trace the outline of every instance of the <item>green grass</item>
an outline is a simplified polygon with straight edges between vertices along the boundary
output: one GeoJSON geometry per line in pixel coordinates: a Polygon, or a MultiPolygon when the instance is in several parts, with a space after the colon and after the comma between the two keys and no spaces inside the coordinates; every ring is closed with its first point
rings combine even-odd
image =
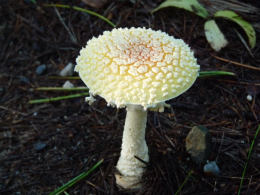
{"type": "Polygon", "coordinates": [[[252,152],[255,141],[259,133],[260,129],[260,123],[257,129],[254,137],[251,143],[247,158],[247,161],[246,162],[243,170],[241,179],[239,188],[238,193],[238,195],[240,195],[243,184],[243,183],[245,176],[248,165],[252,152]]]}
{"type": "Polygon", "coordinates": [[[181,184],[175,194],[176,195],[178,195],[181,191],[184,186],[187,182],[191,176],[193,172],[192,170],[190,171],[189,172],[182,184],[181,184]]]}
{"type": "Polygon", "coordinates": [[[95,16],[104,21],[113,27],[113,28],[117,26],[116,25],[110,21],[110,20],[103,16],[93,11],[89,10],[76,6],[72,6],[61,4],[44,4],[45,7],[50,7],[65,8],[71,8],[77,11],[78,11],[90,14],[91,15],[95,16]]]}
{"type": "Polygon", "coordinates": [[[29,104],[45,103],[56,101],[58,101],[62,100],[75,98],[89,95],[89,93],[88,92],[82,93],[81,93],[64,96],[61,96],[49,98],[40,99],[32,100],[29,101],[29,104]]]}
{"type": "Polygon", "coordinates": [[[84,172],[72,179],[68,182],[62,186],[58,188],[54,191],[49,194],[50,195],[58,195],[62,193],[68,194],[68,193],[64,191],[66,190],[74,185],[89,175],[97,168],[102,164],[104,160],[102,158],[100,161],[96,163],[93,167],[88,170],[89,171],[84,172]]]}
{"type": "Polygon", "coordinates": [[[209,77],[218,76],[235,76],[235,73],[223,71],[203,71],[199,72],[199,78],[209,77]]]}
{"type": "MultiPolygon", "coordinates": [[[[83,93],[81,93],[64,96],[61,96],[49,98],[40,99],[32,100],[29,101],[30,104],[45,103],[56,101],[58,101],[68,99],[76,98],[89,95],[89,93],[87,92],[83,93]]],[[[88,89],[89,88],[83,87],[68,88],[56,87],[38,87],[40,88],[36,88],[36,90],[41,91],[88,91],[88,89]]],[[[209,77],[218,76],[235,76],[235,74],[231,72],[221,71],[202,71],[200,72],[199,73],[199,78],[209,77]]],[[[51,77],[47,77],[50,79],[60,79],[73,80],[77,80],[81,78],[77,76],[64,77],[60,76],[53,76],[51,77]]]]}
{"type": "MultiPolygon", "coordinates": [[[[235,76],[236,74],[232,72],[222,71],[200,71],[199,74],[199,76],[197,77],[201,78],[206,77],[221,76],[235,76]]],[[[80,78],[81,77],[75,76],[66,77],[58,76],[50,76],[49,79],[57,79],[72,80],[79,80],[80,78]]]]}
{"type": "Polygon", "coordinates": [[[55,87],[38,87],[40,88],[36,88],[35,90],[40,91],[87,91],[90,90],[86,87],[77,87],[71,88],[55,87]]]}

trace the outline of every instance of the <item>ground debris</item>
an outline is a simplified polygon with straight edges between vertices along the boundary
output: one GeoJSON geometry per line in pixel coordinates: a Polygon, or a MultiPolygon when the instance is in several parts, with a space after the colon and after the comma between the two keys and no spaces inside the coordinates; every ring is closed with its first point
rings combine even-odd
{"type": "MultiPolygon", "coordinates": [[[[44,7],[41,1],[17,1],[11,0],[1,4],[0,9],[1,34],[0,39],[0,144],[0,194],[47,194],[91,167],[100,159],[104,159],[102,165],[91,175],[68,190],[68,194],[125,194],[115,186],[114,170],[119,156],[125,115],[125,110],[108,107],[105,101],[97,96],[94,104],[90,106],[81,98],[34,105],[28,104],[29,100],[69,95],[74,92],[56,92],[34,91],[38,87],[61,87],[65,79],[50,79],[50,76],[56,76],[70,61],[73,65],[80,50],[91,37],[97,37],[106,30],[111,30],[111,26],[98,18],[72,9],[57,8],[62,20],[75,36],[77,43],[73,42],[70,35],[64,27],[53,8],[44,7]],[[39,76],[35,71],[40,64],[46,64],[48,70],[39,76]],[[35,147],[37,142],[43,143],[38,152],[35,147]]],[[[129,1],[112,1],[97,9],[86,5],[79,0],[69,2],[69,5],[89,9],[109,18],[119,27],[145,27],[163,31],[189,44],[197,58],[202,70],[221,70],[235,72],[237,78],[212,78],[198,79],[190,90],[181,96],[166,102],[173,107],[161,113],[148,112],[147,137],[151,159],[144,177],[144,187],[137,195],[175,194],[192,170],[191,176],[181,190],[181,194],[236,194],[239,185],[249,148],[259,121],[260,105],[259,90],[259,72],[242,66],[233,66],[232,62],[254,65],[260,63],[260,49],[259,38],[251,57],[228,23],[217,21],[229,41],[229,45],[217,54],[211,49],[205,38],[203,25],[205,21],[188,12],[178,9],[168,8],[152,15],[150,11],[163,1],[159,0],[129,1]],[[205,176],[202,167],[191,161],[185,147],[185,139],[192,126],[205,125],[209,130],[213,139],[209,161],[216,161],[221,170],[221,176],[217,178],[205,176]],[[246,94],[252,94],[252,101],[247,101],[246,94]],[[218,60],[211,55],[220,57],[229,61],[218,60]]],[[[260,169],[259,156],[260,147],[257,138],[246,174],[241,194],[260,194],[260,177],[258,173],[260,169]]],[[[76,86],[82,86],[82,80],[69,80],[76,86]]],[[[60,0],[60,4],[68,4],[68,1],[60,0]]],[[[246,20],[250,21],[251,14],[247,14],[246,20]]],[[[260,4],[250,0],[246,0],[254,4],[260,4]]],[[[51,4],[57,1],[46,1],[51,4]]]]}

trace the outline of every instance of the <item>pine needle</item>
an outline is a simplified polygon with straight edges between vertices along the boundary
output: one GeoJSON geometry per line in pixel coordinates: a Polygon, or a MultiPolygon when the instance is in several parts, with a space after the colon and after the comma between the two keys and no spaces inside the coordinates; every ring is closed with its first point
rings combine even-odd
{"type": "Polygon", "coordinates": [[[103,16],[93,11],[89,10],[76,6],[72,6],[61,4],[44,4],[45,7],[52,7],[67,8],[71,8],[77,11],[84,12],[97,17],[106,22],[113,27],[116,27],[116,25],[110,21],[110,20],[103,16]]]}
{"type": "Polygon", "coordinates": [[[71,88],[55,87],[39,87],[34,90],[41,91],[88,91],[88,88],[86,87],[75,87],[71,88]]]}
{"type": "Polygon", "coordinates": [[[238,193],[238,195],[240,195],[243,184],[243,183],[245,176],[245,175],[247,168],[251,155],[255,141],[259,133],[260,129],[260,123],[257,129],[254,137],[251,143],[250,148],[248,154],[247,160],[246,162],[243,170],[241,179],[239,188],[238,193]]]}
{"type": "Polygon", "coordinates": [[[66,190],[71,187],[75,184],[89,175],[97,168],[103,163],[104,159],[101,159],[100,161],[96,163],[93,167],[88,170],[89,171],[84,172],[72,179],[68,182],[54,191],[49,194],[50,195],[58,195],[62,193],[66,190]]]}
{"type": "Polygon", "coordinates": [[[231,72],[221,71],[202,71],[200,72],[199,73],[199,78],[209,77],[216,76],[235,76],[235,73],[231,72]]]}
{"type": "Polygon", "coordinates": [[[59,101],[62,100],[75,98],[89,95],[89,93],[87,92],[83,93],[75,94],[65,96],[61,96],[49,98],[41,99],[31,100],[30,99],[29,104],[46,103],[55,101],[59,101]]]}
{"type": "Polygon", "coordinates": [[[187,182],[191,176],[193,172],[192,170],[190,171],[189,172],[182,184],[181,184],[175,194],[176,195],[178,195],[184,186],[187,182]]]}

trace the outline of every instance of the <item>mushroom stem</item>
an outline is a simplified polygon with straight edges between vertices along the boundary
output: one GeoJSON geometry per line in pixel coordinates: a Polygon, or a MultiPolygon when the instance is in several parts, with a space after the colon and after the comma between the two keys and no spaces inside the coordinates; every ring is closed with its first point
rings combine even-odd
{"type": "Polygon", "coordinates": [[[145,132],[147,117],[147,111],[144,110],[142,106],[136,105],[127,105],[127,112],[124,129],[122,143],[122,148],[120,157],[116,167],[120,174],[115,175],[116,179],[116,183],[120,186],[126,189],[139,189],[141,186],[140,182],[145,168],[145,164],[136,158],[137,157],[141,159],[146,162],[149,162],[148,149],[145,139],[145,132]]]}

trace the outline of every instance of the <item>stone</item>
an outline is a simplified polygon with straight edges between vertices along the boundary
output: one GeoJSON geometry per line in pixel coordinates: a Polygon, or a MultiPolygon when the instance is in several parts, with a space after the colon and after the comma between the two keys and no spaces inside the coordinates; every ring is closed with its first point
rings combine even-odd
{"type": "Polygon", "coordinates": [[[74,87],[74,86],[70,81],[66,81],[63,85],[62,87],[65,88],[69,89],[74,87]]]}
{"type": "Polygon", "coordinates": [[[40,65],[36,68],[36,74],[38,75],[42,75],[44,72],[45,74],[45,72],[47,68],[48,67],[44,64],[40,65]]]}
{"type": "Polygon", "coordinates": [[[248,101],[252,101],[253,98],[252,95],[248,94],[246,98],[247,98],[248,101]]]}
{"type": "Polygon", "coordinates": [[[220,175],[220,170],[216,162],[217,161],[211,161],[209,162],[208,160],[207,164],[204,165],[203,169],[204,173],[206,173],[208,175],[212,175],[216,176],[220,175]]]}
{"type": "Polygon", "coordinates": [[[41,151],[42,150],[47,146],[46,143],[42,142],[38,142],[34,144],[34,149],[37,151],[41,151]]]}
{"type": "Polygon", "coordinates": [[[1,97],[4,93],[5,92],[5,88],[4,87],[0,87],[0,95],[1,97]]]}
{"type": "Polygon", "coordinates": [[[209,132],[207,128],[203,126],[194,126],[188,134],[185,141],[186,141],[186,148],[187,152],[191,155],[192,160],[196,162],[198,164],[200,164],[204,162],[208,159],[210,152],[211,141],[211,137],[209,132]]]}
{"type": "Polygon", "coordinates": [[[30,84],[30,82],[28,78],[24,76],[20,75],[22,76],[19,76],[19,80],[23,83],[28,84],[30,84]]]}
{"type": "Polygon", "coordinates": [[[59,75],[62,76],[72,76],[74,71],[74,65],[72,63],[68,63],[60,72],[59,75]]]}

